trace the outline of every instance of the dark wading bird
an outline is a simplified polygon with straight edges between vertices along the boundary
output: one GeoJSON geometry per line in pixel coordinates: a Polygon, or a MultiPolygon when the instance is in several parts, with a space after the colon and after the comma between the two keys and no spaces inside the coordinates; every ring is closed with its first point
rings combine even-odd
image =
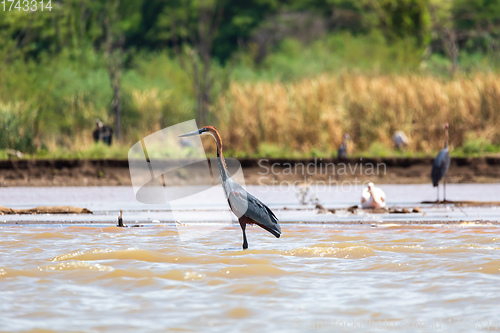
{"type": "Polygon", "coordinates": [[[337,158],[340,160],[344,160],[347,159],[347,140],[350,140],[350,136],[348,134],[344,134],[343,137],[342,145],[339,147],[338,152],[337,158]]]}
{"type": "Polygon", "coordinates": [[[446,200],[446,175],[450,165],[450,159],[448,145],[448,123],[445,123],[444,126],[445,136],[444,145],[444,149],[442,149],[434,160],[431,175],[433,186],[437,188],[437,201],[439,204],[439,182],[444,176],[443,186],[444,184],[444,193],[443,204],[446,200]]]}
{"type": "Polygon", "coordinates": [[[248,249],[248,244],[245,230],[247,224],[256,224],[271,233],[278,239],[281,234],[281,229],[278,223],[278,220],[274,213],[263,203],[258,199],[250,194],[232,179],[227,169],[227,166],[222,151],[222,143],[221,138],[216,128],[211,126],[207,126],[200,129],[180,136],[181,137],[192,136],[196,135],[209,134],[213,136],[217,145],[217,158],[223,187],[231,210],[239,219],[239,223],[243,233],[243,249],[248,249]]]}
{"type": "Polygon", "coordinates": [[[112,144],[112,140],[113,132],[112,128],[108,126],[103,124],[98,118],[95,122],[96,126],[96,128],[93,132],[93,136],[95,144],[96,143],[100,142],[98,141],[100,140],[109,146],[112,144]]]}

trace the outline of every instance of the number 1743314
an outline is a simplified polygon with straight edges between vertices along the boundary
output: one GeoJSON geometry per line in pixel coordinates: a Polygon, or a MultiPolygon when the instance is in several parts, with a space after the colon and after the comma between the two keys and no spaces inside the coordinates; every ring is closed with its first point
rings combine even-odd
{"type": "Polygon", "coordinates": [[[0,0],[0,10],[3,10],[4,12],[9,11],[52,11],[51,0],[0,0]]]}

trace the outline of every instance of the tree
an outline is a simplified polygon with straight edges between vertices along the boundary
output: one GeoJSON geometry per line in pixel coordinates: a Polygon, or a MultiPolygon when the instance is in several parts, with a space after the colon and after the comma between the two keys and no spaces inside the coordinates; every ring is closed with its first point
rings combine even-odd
{"type": "Polygon", "coordinates": [[[457,33],[462,37],[460,41],[473,52],[480,50],[489,52],[493,54],[497,53],[500,48],[500,2],[488,0],[456,0],[451,9],[454,23],[457,33]]]}
{"type": "Polygon", "coordinates": [[[109,74],[112,93],[111,111],[114,117],[114,131],[117,140],[121,140],[122,134],[121,122],[122,112],[121,87],[122,80],[121,80],[123,65],[123,60],[125,56],[126,35],[133,35],[140,19],[140,9],[142,5],[142,1],[127,1],[113,0],[111,1],[104,1],[97,5],[96,9],[100,7],[102,15],[101,18],[102,29],[104,34],[101,47],[103,49],[107,64],[107,69],[109,74]]]}
{"type": "Polygon", "coordinates": [[[118,25],[120,19],[118,10],[119,4],[119,0],[115,0],[107,3],[106,6],[106,11],[107,15],[104,19],[103,25],[105,33],[105,49],[111,86],[113,93],[111,108],[115,120],[114,129],[117,141],[121,139],[121,121],[122,107],[120,97],[123,48],[125,41],[125,37],[123,32],[118,25]]]}
{"type": "Polygon", "coordinates": [[[380,5],[382,11],[380,19],[383,27],[386,31],[386,34],[391,37],[402,38],[415,38],[418,46],[428,45],[430,38],[430,31],[431,21],[428,6],[426,0],[382,0],[380,5]]]}
{"type": "Polygon", "coordinates": [[[171,43],[179,60],[181,67],[192,77],[193,89],[196,100],[196,119],[201,124],[206,124],[212,97],[212,90],[214,83],[214,77],[212,71],[212,57],[213,45],[222,17],[224,9],[224,3],[213,0],[191,0],[189,1],[184,1],[168,8],[162,17],[163,23],[168,31],[167,36],[171,43]]]}
{"type": "Polygon", "coordinates": [[[451,17],[450,4],[449,2],[435,1],[430,3],[430,11],[432,22],[432,30],[433,32],[441,43],[441,46],[444,52],[450,59],[452,64],[450,70],[451,76],[454,76],[459,67],[459,63],[458,59],[459,53],[458,35],[451,17]]]}

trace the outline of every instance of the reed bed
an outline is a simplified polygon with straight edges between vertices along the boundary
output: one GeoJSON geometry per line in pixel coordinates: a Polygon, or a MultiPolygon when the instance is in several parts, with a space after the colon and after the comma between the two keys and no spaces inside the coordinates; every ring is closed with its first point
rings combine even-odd
{"type": "Polygon", "coordinates": [[[344,73],[339,75],[323,75],[290,83],[274,82],[241,83],[235,82],[231,84],[227,93],[219,98],[214,109],[219,118],[219,126],[231,150],[260,154],[267,145],[284,150],[306,152],[314,151],[333,152],[341,143],[343,133],[350,133],[355,151],[366,151],[377,145],[392,149],[392,134],[402,129],[410,139],[408,151],[427,153],[438,150],[443,146],[443,122],[450,123],[450,145],[456,147],[461,146],[468,135],[473,134],[494,144],[500,144],[500,76],[495,74],[476,74],[471,77],[459,77],[447,80],[432,76],[412,75],[364,75],[344,73]]]}
{"type": "MultiPolygon", "coordinates": [[[[338,75],[326,74],[293,82],[232,82],[227,91],[216,98],[213,108],[213,122],[220,130],[225,143],[225,149],[232,156],[268,156],[277,157],[334,156],[345,132],[351,136],[350,152],[355,155],[366,154],[374,156],[395,154],[392,145],[392,134],[402,129],[410,139],[406,153],[429,155],[443,147],[443,122],[450,123],[450,145],[467,155],[480,153],[476,143],[500,146],[500,75],[479,73],[469,77],[458,77],[453,80],[421,75],[371,75],[346,72],[338,75]]],[[[113,126],[113,116],[103,107],[97,107],[89,96],[82,93],[64,100],[56,123],[38,120],[40,113],[34,102],[14,103],[0,101],[0,150],[8,148],[29,152],[65,156],[126,157],[128,148],[141,138],[170,125],[187,120],[193,116],[192,108],[180,102],[172,91],[155,88],[142,89],[132,88],[125,93],[123,121],[123,138],[111,148],[93,144],[92,134],[96,117],[113,126]]],[[[213,140],[205,140],[207,152],[215,152],[213,140]]]]}

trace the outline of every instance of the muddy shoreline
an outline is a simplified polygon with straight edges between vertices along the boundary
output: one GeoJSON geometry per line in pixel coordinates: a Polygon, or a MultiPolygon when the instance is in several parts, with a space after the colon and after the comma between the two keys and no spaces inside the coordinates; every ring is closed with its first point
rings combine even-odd
{"type": "MultiPolygon", "coordinates": [[[[301,183],[305,181],[314,182],[321,182],[332,185],[339,184],[345,181],[370,181],[387,184],[416,184],[429,183],[433,158],[374,158],[350,159],[342,161],[335,159],[302,159],[298,160],[282,159],[266,159],[238,159],[242,166],[246,184],[255,185],[275,184],[280,182],[301,183]]],[[[0,160],[0,186],[110,186],[131,185],[128,160],[82,160],[72,159],[70,160],[0,160]]],[[[448,175],[448,183],[500,183],[500,157],[482,157],[480,158],[452,158],[450,169],[448,175]]],[[[186,182],[180,177],[174,185],[182,185],[186,182]]]]}

